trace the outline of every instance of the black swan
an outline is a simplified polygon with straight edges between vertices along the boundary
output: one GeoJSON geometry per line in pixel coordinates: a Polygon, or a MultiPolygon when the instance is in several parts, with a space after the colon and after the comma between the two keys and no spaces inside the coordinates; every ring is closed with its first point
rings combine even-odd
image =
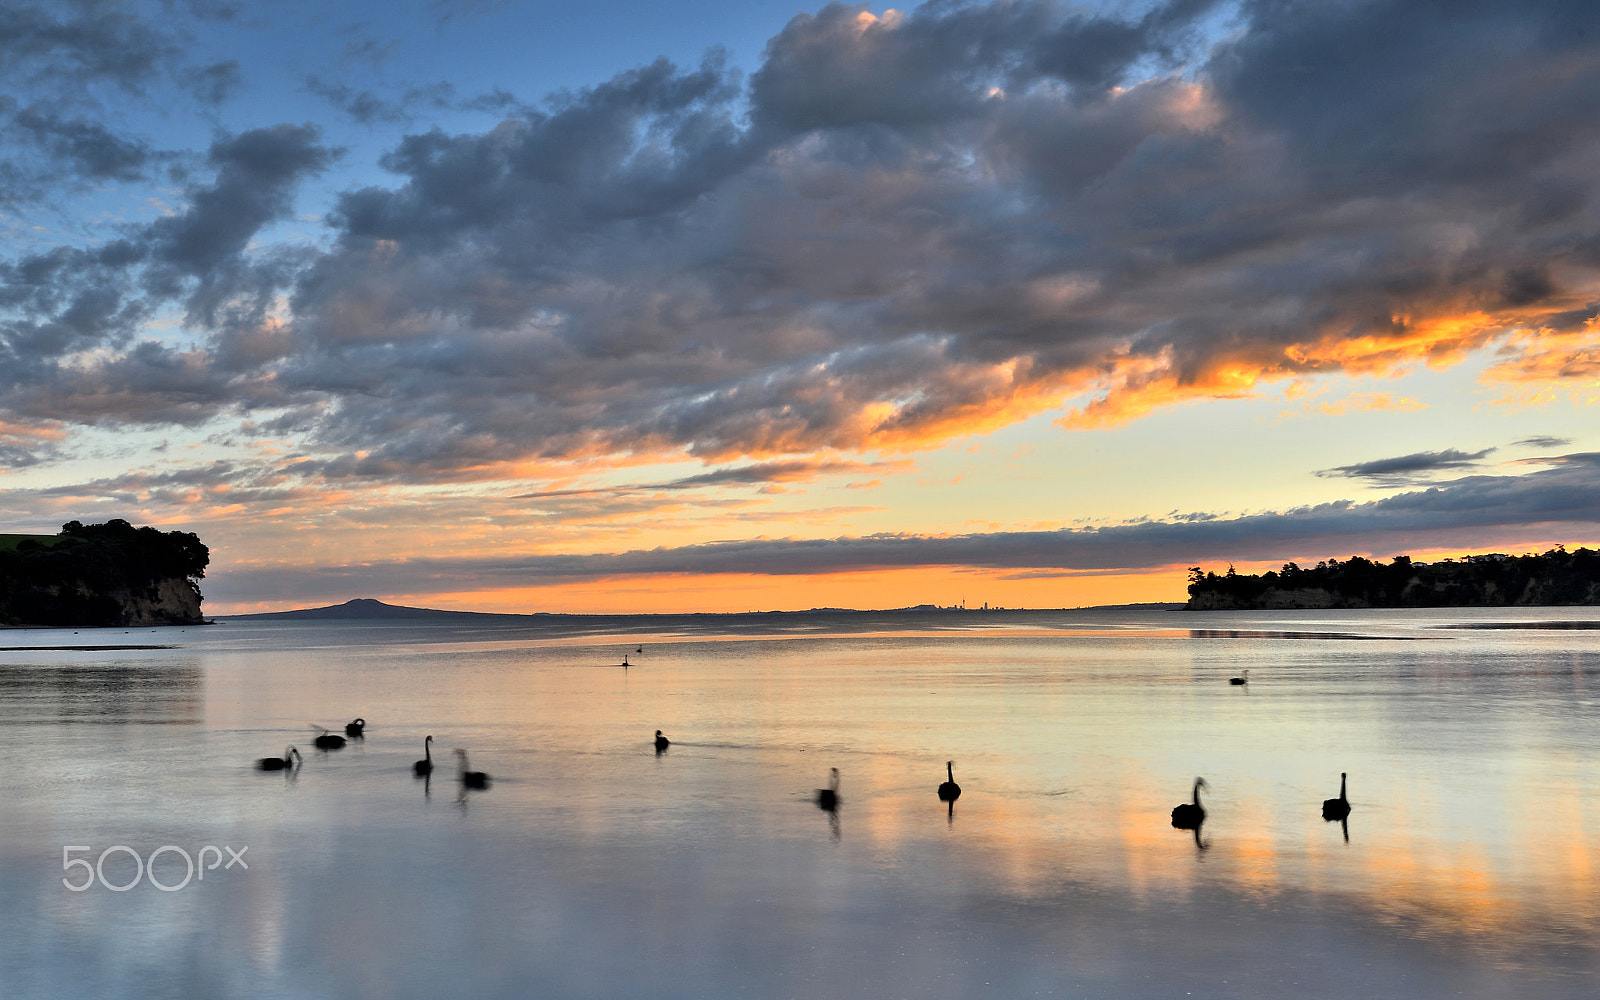
{"type": "Polygon", "coordinates": [[[1240,676],[1231,677],[1228,682],[1232,685],[1247,685],[1249,669],[1243,669],[1240,676]]]}
{"type": "Polygon", "coordinates": [[[344,730],[346,736],[354,738],[364,738],[364,727],[366,723],[363,718],[358,718],[345,725],[344,730]]]}
{"type": "Polygon", "coordinates": [[[323,750],[339,749],[346,745],[346,738],[330,733],[326,728],[319,726],[312,726],[320,732],[313,742],[316,747],[323,750]]]}
{"type": "Polygon", "coordinates": [[[1193,802],[1182,803],[1172,809],[1171,820],[1173,827],[1181,829],[1197,829],[1206,817],[1206,812],[1200,802],[1199,790],[1203,787],[1209,787],[1203,778],[1196,777],[1193,788],[1193,802]]]}
{"type": "Polygon", "coordinates": [[[459,756],[460,779],[465,788],[483,789],[487,788],[490,778],[485,772],[469,770],[468,758],[464,750],[458,748],[454,751],[459,756]]]}
{"type": "Polygon", "coordinates": [[[1346,796],[1346,773],[1341,772],[1341,785],[1339,798],[1324,800],[1322,807],[1322,816],[1327,821],[1342,820],[1348,817],[1351,807],[1346,796]]]}
{"type": "Polygon", "coordinates": [[[257,761],[257,767],[264,771],[290,770],[300,759],[299,751],[294,747],[290,745],[282,758],[272,757],[262,758],[257,761]]]}
{"type": "Polygon", "coordinates": [[[817,802],[822,810],[832,812],[837,809],[840,802],[838,792],[840,776],[837,768],[831,768],[829,788],[819,789],[816,794],[817,802]]]}
{"type": "Polygon", "coordinates": [[[670,745],[670,741],[663,734],[659,729],[655,731],[654,747],[658,751],[663,751],[670,745]]]}
{"type": "Polygon", "coordinates": [[[939,785],[937,790],[938,798],[942,801],[953,803],[961,795],[961,787],[953,780],[953,762],[947,761],[947,781],[939,785]]]}
{"type": "Polygon", "coordinates": [[[430,775],[433,768],[430,745],[433,739],[431,735],[425,737],[425,758],[414,762],[414,773],[418,776],[425,776],[430,775]]]}

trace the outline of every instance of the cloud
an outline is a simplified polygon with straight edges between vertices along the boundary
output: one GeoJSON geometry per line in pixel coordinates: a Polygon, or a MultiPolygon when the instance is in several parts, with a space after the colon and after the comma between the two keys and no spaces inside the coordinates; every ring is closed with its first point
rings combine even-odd
{"type": "Polygon", "coordinates": [[[211,183],[190,187],[186,209],[130,229],[123,239],[91,249],[62,248],[0,265],[0,358],[6,362],[0,378],[0,410],[24,418],[87,424],[124,422],[193,424],[241,402],[241,383],[217,361],[238,329],[260,327],[274,294],[292,278],[281,253],[247,254],[248,244],[263,227],[290,214],[293,192],[301,180],[324,169],[337,153],[322,145],[316,127],[281,125],[217,138],[208,156],[215,173],[211,183]],[[161,308],[174,301],[184,304],[190,324],[218,329],[217,351],[182,349],[136,336],[161,308]]]}
{"type": "Polygon", "coordinates": [[[1512,442],[1516,446],[1525,446],[1545,449],[1565,446],[1571,443],[1570,439],[1552,436],[1535,436],[1512,442]]]}
{"type": "Polygon", "coordinates": [[[214,106],[222,104],[243,86],[243,76],[237,60],[229,59],[206,65],[186,68],[179,75],[180,83],[198,100],[204,104],[214,106]]]}
{"type": "Polygon", "coordinates": [[[891,471],[903,471],[911,466],[909,462],[868,462],[831,459],[799,459],[725,468],[661,483],[628,485],[596,489],[547,491],[518,495],[516,499],[536,499],[570,496],[689,490],[712,486],[735,485],[769,485],[808,481],[824,476],[891,471]]]}
{"type": "Polygon", "coordinates": [[[153,78],[164,61],[178,53],[177,46],[129,5],[109,3],[53,4],[7,3],[0,11],[0,77],[25,81],[33,85],[66,82],[69,86],[97,80],[105,80],[134,91],[153,78]]]}
{"type": "MultiPolygon", "coordinates": [[[[65,247],[7,264],[0,301],[17,365],[0,410],[26,414],[66,372],[57,358],[91,348],[117,355],[72,362],[83,388],[49,418],[192,422],[196,414],[281,409],[310,461],[355,474],[428,482],[473,481],[534,463],[679,459],[761,463],[817,453],[906,453],[1060,408],[1067,428],[1106,426],[1189,401],[1257,396],[1268,383],[1336,372],[1379,376],[1500,351],[1491,377],[1523,388],[1592,382],[1600,276],[1600,44],[1585,3],[1477,3],[1449,12],[1400,0],[1346,4],[1165,2],[1132,16],[1083,14],[1026,1],[931,5],[893,16],[837,3],[789,22],[747,78],[716,51],[695,67],[659,60],[530,107],[508,101],[493,128],[453,133],[437,128],[404,135],[381,160],[393,178],[338,194],[325,244],[250,248],[271,223],[288,218],[296,185],[334,155],[307,127],[282,125],[219,139],[207,158],[215,179],[191,188],[183,210],[100,247],[65,247]],[[180,302],[194,370],[191,405],[109,391],[88,404],[88,383],[131,361],[151,317],[180,302]]],[[[324,95],[375,125],[409,113],[404,100],[323,82],[324,95]]]]}
{"type": "Polygon", "coordinates": [[[889,534],[823,539],[755,539],[603,554],[568,554],[364,561],[359,565],[263,568],[240,567],[229,573],[224,601],[265,600],[295,594],[305,599],[364,593],[424,593],[450,589],[528,586],[549,582],[678,575],[807,575],[925,567],[956,567],[1034,575],[1129,572],[1205,563],[1317,559],[1359,552],[1385,554],[1437,547],[1483,547],[1532,530],[1577,541],[1592,539],[1600,528],[1600,453],[1567,454],[1559,467],[1517,476],[1473,476],[1367,503],[1341,501],[1282,511],[1232,517],[1190,518],[1043,531],[1006,531],[944,536],[889,534]]]}
{"type": "Polygon", "coordinates": [[[1417,453],[1320,470],[1315,474],[1325,478],[1357,478],[1369,480],[1372,484],[1383,486],[1404,485],[1426,480],[1433,473],[1443,470],[1455,470],[1472,467],[1479,461],[1497,449],[1488,448],[1474,453],[1465,453],[1455,449],[1417,453]]]}
{"type": "Polygon", "coordinates": [[[123,180],[135,180],[141,177],[151,151],[140,142],[116,136],[100,124],[82,119],[64,119],[35,107],[24,108],[15,116],[14,123],[53,157],[81,175],[92,178],[123,180]]]}

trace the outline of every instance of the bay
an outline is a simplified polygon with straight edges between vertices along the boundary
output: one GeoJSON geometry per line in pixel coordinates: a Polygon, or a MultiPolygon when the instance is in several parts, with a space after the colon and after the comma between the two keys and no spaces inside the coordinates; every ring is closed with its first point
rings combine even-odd
{"type": "Polygon", "coordinates": [[[1123,610],[946,614],[633,617],[419,623],[228,620],[205,629],[0,631],[0,977],[7,997],[503,997],[966,997],[1593,996],[1600,988],[1600,610],[1548,609],[1224,613],[1123,610]],[[1207,819],[1198,834],[1172,828],[1169,813],[1202,775],[1207,819]],[[334,752],[312,749],[313,723],[333,729],[360,715],[367,735],[334,752]],[[263,774],[253,762],[295,744],[305,757],[298,771],[263,774]],[[456,778],[455,747],[493,777],[487,790],[464,789],[456,778]],[[1320,814],[1349,773],[1348,829],[1320,814]],[[426,782],[411,771],[431,733],[439,769],[426,782]],[[935,795],[949,760],[963,793],[951,807],[935,795]],[[815,804],[838,767],[842,806],[830,815],[815,804]],[[206,869],[174,891],[191,859],[209,844],[206,869]],[[63,868],[66,856],[103,862],[84,891],[85,868],[63,868]],[[659,728],[673,741],[660,755],[650,743],[659,728]]]}

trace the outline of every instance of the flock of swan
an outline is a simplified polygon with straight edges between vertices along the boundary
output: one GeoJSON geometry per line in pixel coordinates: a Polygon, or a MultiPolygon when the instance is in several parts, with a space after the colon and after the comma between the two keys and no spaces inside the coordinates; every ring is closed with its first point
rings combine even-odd
{"type": "MultiPolygon", "coordinates": [[[[1200,800],[1200,789],[1209,787],[1203,777],[1195,777],[1190,801],[1180,803],[1171,810],[1171,823],[1174,828],[1194,831],[1197,844],[1207,813],[1200,800]]],[[[333,750],[344,747],[350,739],[364,739],[365,718],[357,718],[344,726],[345,736],[340,736],[321,726],[312,726],[318,733],[313,742],[318,749],[333,750]]],[[[1352,808],[1347,796],[1347,774],[1341,771],[1339,797],[1323,800],[1322,816],[1325,821],[1346,821],[1352,808]]],[[[464,788],[487,789],[491,778],[485,772],[471,770],[466,751],[457,747],[458,777],[464,788]]],[[[257,769],[264,771],[296,770],[303,761],[297,748],[289,745],[283,757],[258,758],[257,769]]],[[[821,809],[831,813],[837,810],[842,801],[839,794],[840,775],[837,768],[831,768],[829,788],[817,789],[816,802],[821,809]]],[[[947,761],[947,779],[936,787],[938,800],[947,803],[951,815],[962,790],[953,777],[953,761],[947,761]]],[[[430,748],[434,738],[430,733],[424,740],[424,758],[416,761],[413,766],[415,776],[428,777],[435,770],[430,748]]],[[[654,735],[654,748],[659,755],[672,744],[659,728],[654,735]]],[[[1248,669],[1229,679],[1231,685],[1248,685],[1248,669]]]]}
{"type": "MultiPolygon", "coordinates": [[[[344,726],[345,736],[340,736],[321,726],[311,726],[317,733],[312,743],[320,750],[336,750],[345,747],[350,739],[364,739],[365,718],[357,718],[344,726]]],[[[458,748],[454,751],[458,758],[458,778],[465,789],[485,789],[489,787],[490,777],[487,773],[470,769],[468,757],[465,750],[458,748]]],[[[295,771],[304,761],[297,747],[289,746],[282,757],[264,757],[256,761],[257,769],[263,771],[295,771]]],[[[430,734],[424,738],[424,757],[413,764],[413,773],[419,777],[430,777],[435,769],[430,747],[434,737],[430,734]]],[[[658,730],[658,749],[665,743],[658,730]]]]}

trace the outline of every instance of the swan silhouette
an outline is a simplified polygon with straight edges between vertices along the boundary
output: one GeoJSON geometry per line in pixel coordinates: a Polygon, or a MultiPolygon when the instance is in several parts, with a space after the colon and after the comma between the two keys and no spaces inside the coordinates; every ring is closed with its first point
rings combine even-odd
{"type": "Polygon", "coordinates": [[[1232,685],[1247,685],[1249,669],[1243,669],[1240,676],[1231,677],[1228,682],[1232,685]]]}
{"type": "Polygon", "coordinates": [[[831,812],[835,811],[840,803],[840,799],[838,793],[840,777],[838,768],[831,768],[829,787],[817,790],[816,797],[819,808],[825,811],[831,812]]]}
{"type": "Polygon", "coordinates": [[[313,742],[316,747],[323,750],[339,749],[346,745],[346,738],[331,733],[324,727],[313,725],[319,732],[313,742]]]}
{"type": "Polygon", "coordinates": [[[1206,812],[1200,802],[1200,788],[1209,786],[1202,777],[1196,777],[1193,788],[1193,801],[1179,804],[1172,809],[1171,818],[1172,826],[1176,828],[1197,830],[1206,817],[1206,812]]]}
{"type": "Polygon", "coordinates": [[[433,739],[431,735],[425,737],[425,759],[417,760],[414,764],[414,773],[418,776],[425,776],[430,775],[433,769],[433,763],[431,757],[431,750],[430,745],[433,739]]]}
{"type": "Polygon", "coordinates": [[[953,780],[953,761],[947,761],[947,781],[938,786],[937,792],[939,800],[953,803],[961,794],[961,787],[953,780]]]}
{"type": "Polygon", "coordinates": [[[364,727],[366,723],[364,718],[358,718],[345,725],[344,730],[346,736],[354,738],[364,738],[364,727]]]}
{"type": "Polygon", "coordinates": [[[624,668],[628,668],[630,665],[628,661],[628,656],[626,653],[623,660],[621,664],[624,668]]]}
{"type": "Polygon", "coordinates": [[[490,777],[484,772],[470,770],[466,752],[458,747],[455,751],[459,758],[460,780],[465,788],[484,789],[488,787],[490,777]]]}
{"type": "Polygon", "coordinates": [[[1344,820],[1349,816],[1351,807],[1346,795],[1346,773],[1341,772],[1341,785],[1339,798],[1323,800],[1322,809],[1322,815],[1325,821],[1344,820]]]}
{"type": "Polygon", "coordinates": [[[289,746],[282,758],[272,757],[258,759],[257,764],[258,769],[265,771],[290,770],[300,759],[299,751],[295,747],[289,746]]]}
{"type": "Polygon", "coordinates": [[[670,744],[670,742],[659,729],[655,731],[654,745],[657,752],[666,750],[670,744]]]}

